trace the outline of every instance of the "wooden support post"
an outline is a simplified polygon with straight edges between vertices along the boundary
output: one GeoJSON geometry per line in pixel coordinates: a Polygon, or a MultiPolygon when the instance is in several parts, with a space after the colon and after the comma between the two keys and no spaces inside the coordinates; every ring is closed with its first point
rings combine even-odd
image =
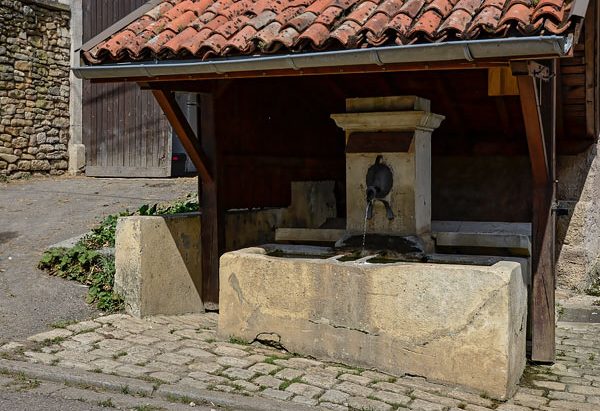
{"type": "MultiPolygon", "coordinates": [[[[541,80],[534,76],[532,63],[523,65],[513,65],[513,73],[517,76],[521,105],[530,157],[533,183],[533,242],[531,303],[532,341],[531,360],[543,362],[553,362],[555,357],[555,300],[554,245],[555,227],[552,206],[555,194],[554,173],[554,159],[556,108],[556,85],[555,78],[541,80]],[[542,91],[535,83],[543,84],[542,91]]],[[[555,69],[555,61],[552,65],[555,69]]]]}
{"type": "Polygon", "coordinates": [[[219,200],[220,194],[218,183],[218,177],[219,155],[215,130],[214,107],[213,97],[209,94],[200,94],[200,140],[196,135],[176,101],[174,95],[170,90],[154,89],[153,94],[179,138],[199,173],[199,194],[201,217],[202,289],[202,299],[207,309],[217,309],[219,293],[219,257],[224,248],[224,222],[219,200]]]}
{"type": "Polygon", "coordinates": [[[214,95],[201,93],[199,97],[200,138],[202,148],[210,160],[212,180],[199,182],[200,204],[202,213],[201,220],[201,241],[203,284],[203,300],[206,308],[213,310],[218,309],[219,295],[219,259],[225,247],[224,228],[224,211],[222,205],[222,184],[219,184],[220,174],[219,170],[222,166],[221,158],[217,137],[214,95]]]}

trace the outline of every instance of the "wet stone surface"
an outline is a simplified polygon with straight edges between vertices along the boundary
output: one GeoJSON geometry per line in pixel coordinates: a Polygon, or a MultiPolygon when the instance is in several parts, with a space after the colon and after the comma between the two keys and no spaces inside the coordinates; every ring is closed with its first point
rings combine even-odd
{"type": "Polygon", "coordinates": [[[489,399],[485,393],[473,392],[412,376],[401,375],[393,376],[381,372],[294,356],[286,352],[256,343],[248,344],[242,341],[219,341],[216,336],[217,314],[208,313],[200,315],[159,316],[141,320],[120,313],[69,326],[66,330],[37,335],[23,341],[10,343],[0,348],[1,357],[68,368],[72,367],[96,372],[137,378],[165,386],[206,389],[291,402],[332,410],[427,410],[456,411],[461,409],[475,411],[494,409],[504,411],[551,410],[600,410],[600,331],[600,324],[559,323],[557,331],[557,362],[550,366],[528,366],[515,396],[505,403],[489,399]]]}

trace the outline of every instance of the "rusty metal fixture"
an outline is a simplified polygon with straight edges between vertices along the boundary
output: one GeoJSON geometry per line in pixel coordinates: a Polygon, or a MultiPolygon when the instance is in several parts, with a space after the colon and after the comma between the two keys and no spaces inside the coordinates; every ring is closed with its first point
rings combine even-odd
{"type": "Polygon", "coordinates": [[[374,164],[368,169],[366,177],[366,183],[367,187],[366,191],[367,211],[367,219],[371,219],[373,216],[373,201],[381,201],[385,206],[387,220],[394,220],[394,214],[389,203],[385,198],[391,190],[393,185],[393,174],[390,168],[382,162],[383,158],[381,155],[378,155],[374,164]]]}

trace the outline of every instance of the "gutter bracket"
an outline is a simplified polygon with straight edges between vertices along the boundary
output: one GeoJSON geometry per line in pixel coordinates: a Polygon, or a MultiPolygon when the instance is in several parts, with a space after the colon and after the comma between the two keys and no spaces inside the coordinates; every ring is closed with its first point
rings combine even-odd
{"type": "Polygon", "coordinates": [[[371,54],[370,52],[370,59],[372,62],[378,66],[383,66],[384,64],[381,59],[377,50],[373,50],[371,54]]]}
{"type": "Polygon", "coordinates": [[[288,57],[287,60],[292,69],[296,71],[300,70],[301,68],[296,65],[295,60],[293,57],[288,57]]]}
{"type": "Polygon", "coordinates": [[[214,63],[211,63],[211,67],[213,67],[214,72],[217,74],[224,74],[223,71],[220,70],[218,65],[214,63]]]}
{"type": "Polygon", "coordinates": [[[528,61],[528,69],[529,75],[533,77],[541,80],[547,82],[551,80],[555,76],[551,72],[549,67],[540,64],[533,61],[528,61]]]}
{"type": "Polygon", "coordinates": [[[472,62],[475,60],[467,43],[463,46],[463,50],[465,58],[467,61],[472,62]]]}
{"type": "Polygon", "coordinates": [[[574,37],[573,33],[569,33],[567,37],[565,38],[563,46],[563,50],[561,50],[566,56],[571,50],[573,46],[574,42],[574,37]]]}

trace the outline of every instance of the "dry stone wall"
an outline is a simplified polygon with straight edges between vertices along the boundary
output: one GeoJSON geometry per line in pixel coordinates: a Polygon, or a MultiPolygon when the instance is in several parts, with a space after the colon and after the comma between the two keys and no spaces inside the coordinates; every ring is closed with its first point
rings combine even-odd
{"type": "Polygon", "coordinates": [[[0,0],[0,175],[16,178],[38,173],[62,174],[68,169],[69,111],[69,74],[70,42],[69,25],[70,13],[68,7],[48,0],[30,0],[26,1],[0,0]]]}

